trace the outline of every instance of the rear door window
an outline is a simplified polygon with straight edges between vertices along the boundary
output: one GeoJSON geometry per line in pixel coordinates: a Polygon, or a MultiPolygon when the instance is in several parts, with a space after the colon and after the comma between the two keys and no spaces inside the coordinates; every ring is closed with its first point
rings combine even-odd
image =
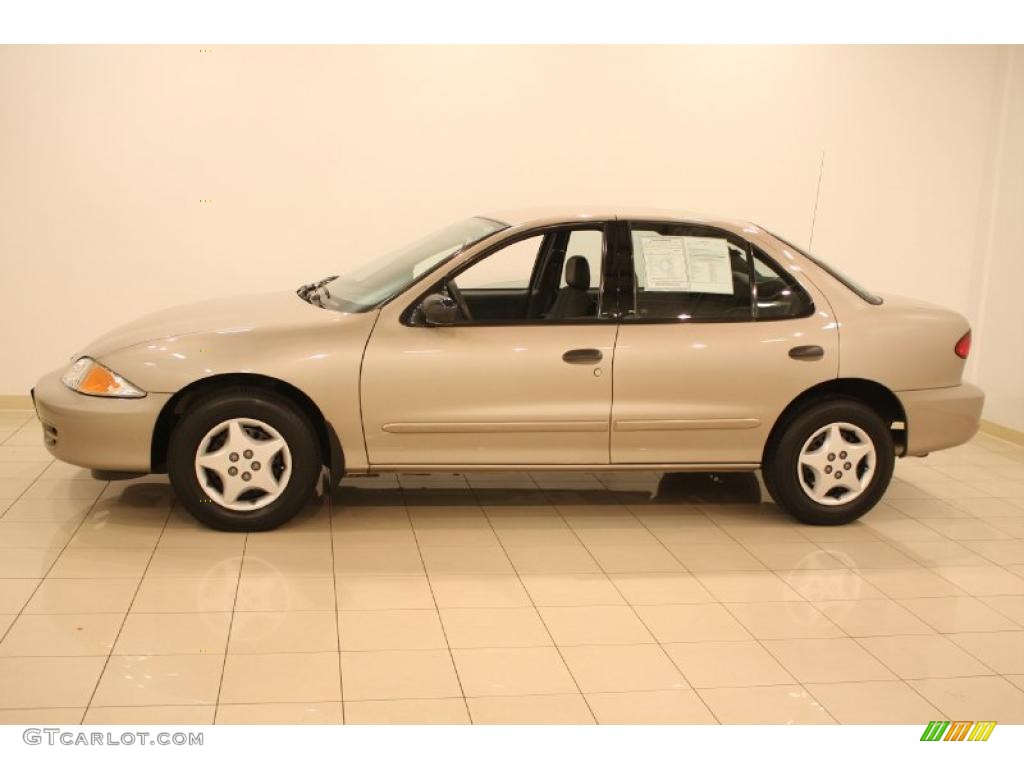
{"type": "Polygon", "coordinates": [[[703,226],[674,223],[638,223],[631,224],[631,232],[635,287],[633,312],[625,319],[661,321],[720,322],[740,322],[753,320],[751,282],[745,243],[729,233],[703,226]]]}
{"type": "Polygon", "coordinates": [[[764,252],[753,246],[756,293],[756,319],[764,320],[805,317],[813,313],[813,303],[810,297],[790,274],[776,266],[764,252]]]}

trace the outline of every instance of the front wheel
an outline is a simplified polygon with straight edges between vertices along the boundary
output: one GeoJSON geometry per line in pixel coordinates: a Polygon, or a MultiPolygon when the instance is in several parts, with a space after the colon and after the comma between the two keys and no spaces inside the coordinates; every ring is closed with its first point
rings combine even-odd
{"type": "Polygon", "coordinates": [[[175,426],[168,450],[168,473],[176,493],[190,513],[210,527],[231,531],[261,531],[275,528],[295,516],[309,500],[315,490],[322,463],[316,434],[307,417],[287,400],[263,390],[235,388],[209,395],[195,403],[175,426]]]}
{"type": "Polygon", "coordinates": [[[876,505],[888,487],[894,467],[895,451],[891,433],[886,423],[874,410],[857,400],[839,399],[810,405],[789,418],[782,426],[767,453],[763,470],[767,488],[777,503],[802,522],[817,525],[838,525],[857,519],[876,505]]]}

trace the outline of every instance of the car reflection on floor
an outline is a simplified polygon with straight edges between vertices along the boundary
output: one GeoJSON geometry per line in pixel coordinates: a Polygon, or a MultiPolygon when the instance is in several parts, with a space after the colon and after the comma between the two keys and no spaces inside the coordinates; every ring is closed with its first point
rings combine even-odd
{"type": "Polygon", "coordinates": [[[1024,471],[1024,449],[980,434],[967,446],[924,459],[902,460],[883,503],[850,525],[814,527],[797,523],[767,498],[758,473],[486,473],[350,478],[277,531],[245,534],[210,531],[185,512],[162,476],[106,484],[50,459],[39,443],[38,426],[25,413],[0,456],[0,722],[293,722],[906,723],[984,715],[1003,722],[1024,722],[1024,471]]]}

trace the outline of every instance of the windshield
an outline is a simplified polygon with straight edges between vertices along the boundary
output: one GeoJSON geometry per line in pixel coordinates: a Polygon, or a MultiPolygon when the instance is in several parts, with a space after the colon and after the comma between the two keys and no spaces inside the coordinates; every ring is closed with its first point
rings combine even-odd
{"type": "Polygon", "coordinates": [[[779,241],[803,256],[825,271],[853,292],[864,301],[874,305],[879,305],[883,303],[883,299],[867,289],[851,278],[837,269],[786,240],[773,233],[769,233],[779,241]]]}
{"type": "Polygon", "coordinates": [[[454,256],[463,249],[508,226],[504,223],[481,217],[474,217],[449,226],[384,256],[379,257],[349,273],[314,283],[299,289],[299,296],[322,307],[344,312],[364,312],[399,294],[421,276],[454,256]]]}

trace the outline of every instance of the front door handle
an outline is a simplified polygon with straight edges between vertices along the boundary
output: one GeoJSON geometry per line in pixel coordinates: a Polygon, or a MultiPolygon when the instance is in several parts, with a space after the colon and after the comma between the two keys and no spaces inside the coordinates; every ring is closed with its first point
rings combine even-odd
{"type": "Polygon", "coordinates": [[[573,364],[590,364],[600,362],[603,358],[603,353],[598,349],[584,348],[582,349],[574,349],[566,351],[562,356],[563,361],[573,364]]]}
{"type": "Polygon", "coordinates": [[[817,345],[805,345],[791,348],[789,352],[789,356],[794,359],[801,360],[820,360],[824,355],[824,351],[822,347],[817,345]]]}

